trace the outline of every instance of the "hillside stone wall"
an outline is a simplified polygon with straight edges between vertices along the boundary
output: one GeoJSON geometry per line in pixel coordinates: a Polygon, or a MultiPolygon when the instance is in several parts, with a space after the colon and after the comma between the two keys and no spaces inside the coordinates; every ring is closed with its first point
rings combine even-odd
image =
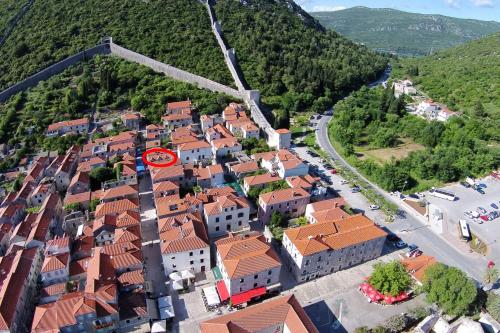
{"type": "Polygon", "coordinates": [[[242,98],[242,94],[237,90],[211,80],[205,78],[174,67],[122,47],[112,42],[109,43],[110,46],[111,54],[129,61],[135,62],[148,67],[157,72],[163,73],[167,76],[180,81],[186,82],[211,91],[222,93],[240,99],[242,98]]]}
{"type": "Polygon", "coordinates": [[[11,19],[4,31],[3,35],[0,36],[0,46],[2,46],[7,38],[8,38],[17,24],[29,9],[30,9],[34,2],[34,0],[29,0],[20,10],[14,17],[15,18],[11,19]]]}
{"type": "Polygon", "coordinates": [[[75,54],[46,68],[18,83],[8,88],[0,93],[0,101],[5,101],[12,96],[27,89],[35,86],[40,82],[48,79],[53,76],[62,72],[69,67],[95,56],[96,55],[103,55],[110,54],[110,47],[106,44],[101,44],[75,54]]]}

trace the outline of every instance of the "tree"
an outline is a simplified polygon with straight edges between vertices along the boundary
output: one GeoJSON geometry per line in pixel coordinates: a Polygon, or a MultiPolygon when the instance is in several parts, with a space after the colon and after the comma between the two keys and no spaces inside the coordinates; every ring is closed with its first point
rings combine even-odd
{"type": "Polygon", "coordinates": [[[500,296],[491,292],[489,293],[488,294],[488,298],[486,306],[486,308],[490,314],[495,320],[500,321],[500,296]]]}
{"type": "Polygon", "coordinates": [[[100,188],[102,183],[111,180],[115,179],[115,173],[112,168],[104,167],[98,167],[89,172],[91,173],[89,175],[91,182],[91,186],[93,190],[98,189],[100,188]]]}
{"type": "Polygon", "coordinates": [[[90,201],[89,206],[89,211],[93,212],[95,211],[97,206],[99,205],[100,201],[99,199],[94,199],[90,201]]]}
{"type": "Polygon", "coordinates": [[[427,294],[426,298],[429,303],[436,303],[440,306],[442,310],[451,315],[462,315],[467,313],[471,305],[475,302],[477,294],[477,290],[473,281],[465,275],[465,273],[455,267],[451,267],[438,263],[428,268],[425,272],[423,289],[427,294]]]}
{"type": "Polygon", "coordinates": [[[495,267],[490,267],[492,268],[487,268],[483,280],[485,284],[492,284],[496,282],[498,280],[499,276],[499,272],[497,268],[495,267]]]}
{"type": "Polygon", "coordinates": [[[479,117],[477,118],[482,118],[486,116],[486,113],[483,105],[481,101],[477,101],[477,102],[473,110],[474,116],[479,117]]]}
{"type": "Polygon", "coordinates": [[[70,212],[75,211],[80,209],[80,207],[79,203],[70,203],[72,204],[68,204],[64,206],[64,210],[69,213],[70,212]]]}
{"type": "Polygon", "coordinates": [[[397,296],[402,292],[407,290],[411,282],[411,278],[403,265],[398,261],[394,261],[387,263],[376,263],[374,266],[374,271],[369,279],[370,284],[383,294],[389,294],[393,296],[397,296]]]}

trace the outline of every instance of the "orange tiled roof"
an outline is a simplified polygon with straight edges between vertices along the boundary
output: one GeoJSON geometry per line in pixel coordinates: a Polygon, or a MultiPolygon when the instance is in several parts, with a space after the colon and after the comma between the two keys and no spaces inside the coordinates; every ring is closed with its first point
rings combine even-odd
{"type": "Polygon", "coordinates": [[[122,185],[106,190],[104,190],[102,196],[101,195],[101,200],[110,200],[118,198],[123,198],[131,196],[136,196],[138,195],[137,186],[126,185],[122,185]]]}
{"type": "Polygon", "coordinates": [[[436,259],[434,257],[426,255],[422,255],[417,257],[411,258],[404,258],[401,262],[405,267],[406,269],[417,281],[422,282],[425,275],[426,270],[431,266],[437,263],[436,259]]]}
{"type": "Polygon", "coordinates": [[[203,223],[198,214],[184,214],[169,218],[160,220],[159,224],[160,232],[160,239],[162,240],[161,249],[162,253],[171,253],[184,252],[199,249],[203,249],[209,247],[207,234],[203,223]]]}
{"type": "Polygon", "coordinates": [[[218,139],[212,141],[212,146],[218,149],[225,148],[229,148],[241,146],[241,145],[236,138],[232,137],[228,138],[224,138],[218,139]]]}
{"type": "Polygon", "coordinates": [[[51,272],[57,270],[63,269],[68,267],[69,259],[69,253],[62,253],[64,254],[60,254],[51,256],[46,256],[42,266],[41,272],[44,273],[51,272]]]}
{"type": "Polygon", "coordinates": [[[249,204],[246,198],[238,197],[232,194],[229,195],[216,197],[215,202],[209,203],[204,206],[205,213],[209,216],[218,215],[222,213],[225,208],[229,208],[233,207],[235,209],[239,209],[248,208],[249,204]]]}
{"type": "Polygon", "coordinates": [[[301,254],[305,256],[330,249],[336,250],[382,237],[386,237],[387,233],[375,225],[370,219],[363,215],[359,214],[339,220],[323,222],[285,230],[284,234],[287,236],[301,254]]]}
{"type": "Polygon", "coordinates": [[[344,199],[345,198],[340,197],[326,200],[324,200],[312,203],[309,204],[313,211],[317,212],[327,210],[336,207],[341,207],[345,205],[346,203],[344,199]]]}
{"type": "Polygon", "coordinates": [[[244,178],[244,183],[250,186],[260,185],[269,183],[281,180],[281,178],[277,176],[274,176],[270,173],[265,173],[260,175],[250,176],[244,178]]]}
{"type": "Polygon", "coordinates": [[[107,214],[118,214],[127,210],[137,210],[139,206],[138,205],[138,199],[122,199],[116,201],[108,202],[100,204],[96,207],[95,217],[97,218],[107,214]]]}
{"type": "Polygon", "coordinates": [[[217,317],[203,322],[200,325],[201,333],[239,333],[269,331],[275,331],[276,327],[281,327],[286,326],[289,332],[298,333],[320,333],[310,319],[293,294],[275,298],[226,315],[217,317]]]}
{"type": "Polygon", "coordinates": [[[192,104],[193,103],[189,100],[185,100],[187,101],[173,102],[167,103],[167,109],[169,110],[180,109],[191,108],[192,104]]]}
{"type": "Polygon", "coordinates": [[[49,132],[53,131],[58,130],[63,127],[86,125],[90,124],[88,118],[81,118],[79,119],[71,120],[54,123],[48,126],[48,130],[49,132]]]}
{"type": "Polygon", "coordinates": [[[245,173],[249,172],[258,171],[259,169],[258,163],[254,161],[250,161],[248,162],[235,164],[230,167],[231,170],[236,173],[245,173]]]}
{"type": "Polygon", "coordinates": [[[184,143],[178,146],[178,149],[181,151],[185,151],[190,150],[207,148],[211,148],[210,144],[209,144],[205,141],[198,140],[193,142],[184,143]]]}
{"type": "Polygon", "coordinates": [[[297,199],[305,198],[311,196],[308,192],[301,188],[290,188],[286,189],[278,190],[259,195],[259,201],[261,200],[268,205],[296,200],[297,199]]]}
{"type": "Polygon", "coordinates": [[[230,235],[229,237],[221,239],[215,242],[217,248],[228,276],[232,279],[255,274],[264,271],[281,266],[279,258],[273,249],[267,244],[263,235],[259,234],[257,235],[244,235],[236,236],[230,235]]]}

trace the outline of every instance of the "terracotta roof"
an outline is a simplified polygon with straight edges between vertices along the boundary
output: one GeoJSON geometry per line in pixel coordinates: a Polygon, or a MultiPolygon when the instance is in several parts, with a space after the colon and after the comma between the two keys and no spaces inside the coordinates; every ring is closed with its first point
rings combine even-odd
{"type": "Polygon", "coordinates": [[[125,287],[131,285],[140,285],[144,284],[144,276],[143,271],[139,270],[135,270],[133,271],[124,273],[118,277],[118,281],[119,281],[121,285],[125,287]]]}
{"type": "Polygon", "coordinates": [[[230,235],[229,237],[216,241],[215,243],[226,271],[230,279],[242,277],[255,274],[264,271],[281,266],[279,258],[273,249],[267,244],[263,235],[255,235],[251,236],[247,235],[236,236],[230,235]]]}
{"type": "Polygon", "coordinates": [[[152,168],[151,167],[150,172],[153,182],[158,183],[156,182],[167,180],[179,178],[184,176],[184,167],[181,165],[174,165],[167,168],[152,168]]]}
{"type": "Polygon", "coordinates": [[[295,176],[287,177],[286,180],[289,186],[293,188],[299,188],[299,187],[307,190],[312,188],[315,183],[319,181],[319,178],[315,178],[309,175],[305,175],[307,176],[295,176]]]}
{"type": "Polygon", "coordinates": [[[72,194],[67,193],[67,194],[64,200],[64,205],[67,205],[75,203],[81,203],[90,202],[91,198],[91,192],[89,191],[90,192],[85,192],[72,195],[72,194]]]}
{"type": "Polygon", "coordinates": [[[124,120],[139,120],[141,117],[139,113],[125,113],[127,114],[124,114],[120,117],[124,120]]]}
{"type": "Polygon", "coordinates": [[[159,224],[161,244],[161,249],[162,253],[173,253],[184,252],[199,249],[204,249],[209,247],[207,234],[205,228],[205,226],[198,215],[194,214],[184,214],[173,218],[160,220],[159,224]]]}
{"type": "Polygon", "coordinates": [[[137,240],[141,240],[141,236],[139,224],[138,226],[126,228],[119,228],[115,230],[114,237],[114,243],[131,242],[133,242],[137,240]]]}
{"type": "Polygon", "coordinates": [[[68,267],[69,259],[69,253],[64,253],[62,254],[61,254],[50,256],[45,257],[42,267],[41,272],[44,273],[51,272],[57,270],[63,269],[68,267]]]}
{"type": "Polygon", "coordinates": [[[241,145],[236,138],[232,137],[230,138],[226,138],[216,139],[212,141],[212,146],[218,149],[224,148],[239,147],[237,146],[241,147],[241,145]]]}
{"type": "Polygon", "coordinates": [[[6,256],[0,257],[0,330],[5,331],[10,331],[16,310],[17,300],[22,297],[25,281],[30,278],[31,268],[37,255],[38,249],[36,248],[31,248],[33,249],[21,250],[7,254],[6,256]]]}
{"type": "Polygon", "coordinates": [[[36,333],[56,332],[67,326],[72,326],[77,324],[76,316],[94,314],[97,318],[101,318],[118,313],[116,309],[105,301],[100,298],[95,294],[79,292],[74,292],[63,296],[55,302],[37,306],[34,315],[31,332],[36,333]]]}
{"type": "Polygon", "coordinates": [[[139,225],[140,223],[140,213],[135,211],[128,210],[119,214],[116,219],[116,227],[120,228],[133,226],[135,225],[139,225]]]}
{"type": "Polygon", "coordinates": [[[139,206],[138,205],[138,199],[123,199],[115,201],[109,202],[99,204],[96,208],[95,217],[97,218],[107,214],[118,214],[124,211],[129,210],[137,210],[139,206]]]}
{"type": "Polygon", "coordinates": [[[437,263],[436,259],[434,257],[426,255],[421,255],[421,256],[410,258],[404,258],[401,262],[405,267],[406,269],[417,281],[422,282],[425,275],[426,270],[431,266],[437,263]]]}
{"type": "Polygon", "coordinates": [[[172,195],[164,197],[155,198],[155,204],[158,216],[170,216],[174,215],[188,212],[191,208],[189,204],[185,199],[181,199],[177,193],[176,195],[172,195]]]}
{"type": "Polygon", "coordinates": [[[76,184],[78,182],[79,182],[85,185],[89,185],[90,183],[90,178],[88,173],[86,172],[84,172],[78,171],[72,178],[68,188],[70,188],[76,184]]]}
{"type": "Polygon", "coordinates": [[[186,113],[182,112],[183,113],[174,114],[170,114],[162,117],[162,120],[165,121],[170,122],[168,121],[183,120],[192,119],[192,118],[191,114],[186,113]]]}
{"type": "Polygon", "coordinates": [[[169,110],[180,109],[189,108],[192,106],[192,102],[189,100],[185,100],[187,101],[173,102],[167,103],[167,109],[169,110]]]}
{"type": "Polygon", "coordinates": [[[200,179],[207,179],[212,178],[212,176],[219,174],[223,174],[223,169],[221,165],[220,164],[216,164],[214,165],[210,165],[204,168],[200,167],[201,168],[194,169],[195,174],[193,175],[200,179]]]}
{"type": "Polygon", "coordinates": [[[336,250],[382,237],[386,237],[387,233],[378,227],[366,216],[359,214],[339,220],[323,222],[285,230],[284,233],[290,240],[301,254],[305,256],[330,249],[336,250]]]}
{"type": "Polygon", "coordinates": [[[291,132],[287,129],[278,129],[274,131],[277,133],[280,134],[286,134],[291,132]]]}
{"type": "Polygon", "coordinates": [[[168,181],[164,181],[157,183],[153,184],[153,192],[171,192],[169,191],[177,192],[179,191],[179,187],[178,185],[167,180],[168,181]]]}
{"type": "Polygon", "coordinates": [[[88,118],[81,118],[79,119],[71,120],[54,123],[48,126],[48,131],[50,132],[58,130],[63,127],[86,125],[90,124],[88,118]]]}
{"type": "Polygon", "coordinates": [[[71,262],[69,266],[69,276],[73,276],[85,273],[87,272],[88,264],[90,258],[85,258],[75,261],[71,262]]]}
{"type": "Polygon", "coordinates": [[[328,222],[329,221],[334,221],[347,218],[350,215],[344,211],[340,208],[334,207],[336,208],[333,208],[316,212],[313,212],[311,215],[314,219],[316,223],[328,222]]]}
{"type": "Polygon", "coordinates": [[[317,212],[327,210],[336,207],[341,207],[345,205],[346,203],[343,197],[338,197],[340,198],[336,198],[325,200],[319,201],[312,203],[308,204],[308,208],[309,206],[312,211],[317,212]]]}
{"type": "Polygon", "coordinates": [[[233,172],[238,173],[245,173],[257,171],[259,170],[259,167],[256,161],[250,161],[248,162],[235,164],[230,166],[230,168],[233,172]]]}
{"type": "Polygon", "coordinates": [[[211,216],[220,214],[227,208],[231,209],[232,208],[236,209],[236,210],[245,208],[249,208],[249,204],[246,198],[238,197],[232,194],[229,195],[216,197],[215,202],[209,203],[204,205],[204,211],[206,215],[211,216]]]}
{"type": "Polygon", "coordinates": [[[211,148],[210,143],[209,145],[206,141],[202,141],[200,140],[198,141],[185,143],[178,146],[178,149],[181,151],[185,151],[190,150],[207,148],[211,148]]]}
{"type": "Polygon", "coordinates": [[[271,173],[265,173],[260,175],[250,176],[244,178],[244,183],[250,186],[260,185],[269,183],[281,180],[281,178],[277,176],[272,175],[271,173]]]}
{"type": "Polygon", "coordinates": [[[135,197],[138,196],[137,186],[126,185],[122,185],[106,190],[104,190],[102,196],[101,195],[101,200],[112,200],[118,198],[123,198],[133,196],[135,197]]]}
{"type": "Polygon", "coordinates": [[[205,321],[200,324],[201,333],[242,333],[251,332],[276,331],[276,327],[282,327],[286,326],[288,332],[299,333],[319,333],[307,314],[293,295],[288,295],[275,298],[226,315],[221,316],[205,321]]]}
{"type": "Polygon", "coordinates": [[[41,290],[41,297],[47,297],[59,295],[67,293],[66,292],[66,282],[62,282],[62,283],[55,284],[45,287],[41,290]]]}
{"type": "Polygon", "coordinates": [[[289,188],[287,189],[278,190],[262,194],[259,197],[259,201],[261,200],[268,205],[296,200],[297,199],[305,198],[311,196],[308,192],[301,188],[289,188]]]}

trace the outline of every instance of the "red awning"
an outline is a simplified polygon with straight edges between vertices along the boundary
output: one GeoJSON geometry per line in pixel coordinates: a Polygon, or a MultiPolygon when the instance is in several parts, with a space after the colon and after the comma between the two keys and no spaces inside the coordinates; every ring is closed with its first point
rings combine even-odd
{"type": "Polygon", "coordinates": [[[216,288],[219,294],[219,296],[222,302],[228,299],[229,297],[229,293],[223,279],[216,282],[216,288]]]}
{"type": "Polygon", "coordinates": [[[238,294],[231,297],[231,302],[233,306],[241,304],[247,302],[253,298],[259,296],[263,295],[267,292],[265,287],[260,287],[248,291],[243,293],[238,294]]]}

